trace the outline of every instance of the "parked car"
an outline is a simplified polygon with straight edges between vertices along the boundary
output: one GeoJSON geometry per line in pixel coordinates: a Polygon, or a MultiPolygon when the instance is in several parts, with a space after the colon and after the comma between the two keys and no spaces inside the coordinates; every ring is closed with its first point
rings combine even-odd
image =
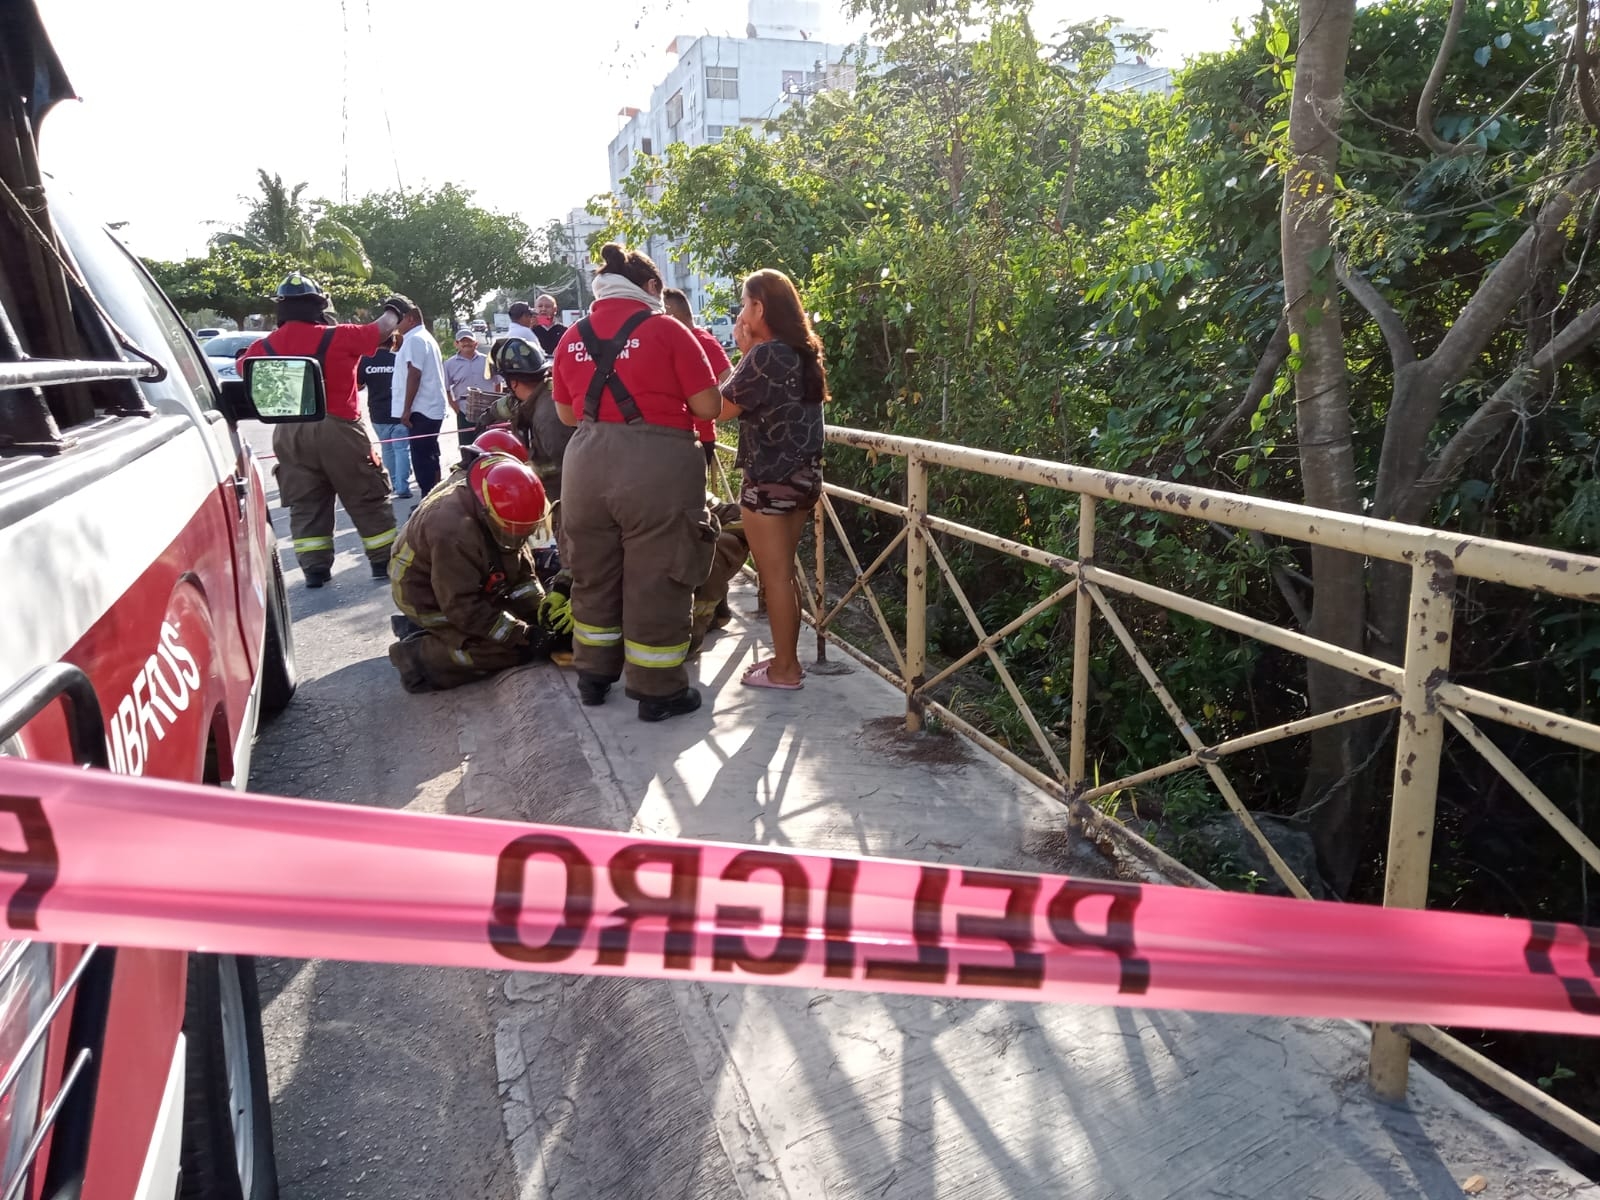
{"type": "MultiPolygon", "coordinates": [[[[0,141],[23,151],[0,156],[0,190],[28,198],[26,223],[0,211],[0,323],[10,344],[0,357],[0,562],[7,565],[6,620],[0,624],[0,754],[189,783],[247,787],[258,716],[284,708],[295,691],[292,625],[260,466],[233,423],[240,418],[314,420],[326,406],[308,359],[252,360],[306,372],[309,401],[277,414],[246,409],[252,379],[219,385],[185,322],[146,270],[107,230],[77,215],[55,179],[40,176],[35,138],[51,107],[74,94],[31,0],[0,0],[6,52],[0,54],[0,141]],[[74,268],[64,273],[40,246],[65,252],[74,268]]],[[[248,956],[36,942],[14,936],[0,943],[0,1076],[0,1196],[47,1200],[275,1200],[278,1194],[255,964],[248,956]]]]}
{"type": "Polygon", "coordinates": [[[719,314],[712,317],[709,324],[709,329],[725,349],[733,349],[736,344],[733,333],[734,325],[734,317],[727,314],[719,314]]]}
{"type": "Polygon", "coordinates": [[[266,331],[237,331],[220,333],[202,343],[202,350],[218,379],[233,379],[238,377],[236,363],[237,354],[266,335],[266,331]]]}
{"type": "Polygon", "coordinates": [[[226,331],[221,329],[209,328],[203,328],[194,331],[195,338],[202,343],[210,339],[221,335],[226,331]]]}
{"type": "Polygon", "coordinates": [[[471,327],[475,334],[479,336],[480,342],[488,334],[488,327],[487,322],[481,319],[472,320],[471,327]]]}

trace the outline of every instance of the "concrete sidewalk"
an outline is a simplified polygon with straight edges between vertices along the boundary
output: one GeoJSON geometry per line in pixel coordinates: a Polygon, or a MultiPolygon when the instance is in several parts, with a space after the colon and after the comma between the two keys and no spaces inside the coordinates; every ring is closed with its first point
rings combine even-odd
{"type": "MultiPolygon", "coordinates": [[[[1349,1023],[819,992],[790,989],[516,975],[507,978],[496,1056],[523,1197],[869,1197],[1298,1198],[1459,1197],[1469,1176],[1483,1175],[1486,1197],[1600,1197],[1599,1188],[1417,1068],[1407,1108],[1377,1104],[1364,1086],[1366,1032],[1349,1023]]],[[[764,636],[749,589],[734,596],[738,621],[707,647],[697,674],[708,704],[691,717],[646,726],[620,695],[597,710],[577,706],[573,677],[545,666],[515,672],[489,685],[523,738],[481,738],[466,781],[469,811],[623,830],[987,866],[1109,876],[1104,852],[1068,836],[1064,811],[1013,773],[959,739],[908,739],[898,733],[904,700],[885,682],[847,660],[794,693],[741,688],[738,677],[764,636]]]]}

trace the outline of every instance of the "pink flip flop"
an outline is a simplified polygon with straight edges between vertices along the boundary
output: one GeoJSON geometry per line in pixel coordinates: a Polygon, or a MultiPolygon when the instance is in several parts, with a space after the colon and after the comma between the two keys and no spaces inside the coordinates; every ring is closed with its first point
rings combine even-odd
{"type": "Polygon", "coordinates": [[[763,662],[742,677],[742,684],[746,686],[778,690],[799,690],[803,687],[803,683],[786,683],[770,680],[768,673],[770,662],[763,662]]]}
{"type": "MultiPolygon", "coordinates": [[[[770,657],[749,665],[745,670],[742,678],[747,678],[752,674],[759,670],[769,667],[776,660],[770,657]]],[[[801,672],[803,678],[807,673],[802,665],[801,672]]]]}

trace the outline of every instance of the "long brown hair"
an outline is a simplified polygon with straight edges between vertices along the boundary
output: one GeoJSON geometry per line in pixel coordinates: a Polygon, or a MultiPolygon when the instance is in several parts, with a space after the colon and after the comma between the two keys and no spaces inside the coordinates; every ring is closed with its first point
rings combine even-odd
{"type": "Polygon", "coordinates": [[[743,286],[748,299],[762,304],[764,319],[774,338],[795,350],[801,358],[805,379],[805,399],[821,405],[829,400],[822,343],[815,333],[803,308],[795,285],[785,273],[772,269],[761,269],[746,277],[743,286]]]}

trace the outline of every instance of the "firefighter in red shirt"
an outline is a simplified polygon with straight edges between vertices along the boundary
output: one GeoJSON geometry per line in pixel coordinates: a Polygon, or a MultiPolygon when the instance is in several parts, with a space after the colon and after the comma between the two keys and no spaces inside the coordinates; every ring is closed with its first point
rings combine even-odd
{"type": "Polygon", "coordinates": [[[329,581],[334,557],[334,503],[336,496],[354,523],[370,562],[372,578],[386,581],[391,548],[397,535],[396,520],[389,498],[389,481],[376,457],[360,418],[356,370],[361,358],[373,354],[394,329],[408,300],[397,296],[386,302],[377,320],[367,324],[339,324],[328,307],[328,299],[313,280],[297,272],[283,281],[276,293],[277,330],[244,350],[239,359],[258,356],[316,357],[322,366],[327,399],[327,418],[319,422],[279,425],[272,436],[281,501],[289,508],[293,546],[308,588],[319,588],[329,581]]]}
{"type": "MultiPolygon", "coordinates": [[[[732,374],[732,365],[725,351],[711,331],[695,325],[692,310],[685,292],[676,288],[665,288],[662,293],[664,313],[690,329],[703,351],[719,386],[732,374]]],[[[695,431],[706,458],[708,471],[715,469],[716,426],[713,420],[696,420],[695,431]]]]}
{"type": "Polygon", "coordinates": [[[694,419],[716,417],[722,406],[714,375],[693,335],[683,325],[661,315],[662,276],[648,257],[609,242],[593,281],[596,301],[589,316],[565,333],[554,352],[553,397],[560,420],[578,428],[564,455],[560,555],[572,576],[571,613],[580,698],[588,706],[603,703],[612,684],[626,672],[626,695],[638,701],[638,718],[652,722],[695,711],[702,703],[684,668],[692,633],[692,596],[709,572],[718,530],[704,503],[705,460],[695,441],[694,419]]]}

